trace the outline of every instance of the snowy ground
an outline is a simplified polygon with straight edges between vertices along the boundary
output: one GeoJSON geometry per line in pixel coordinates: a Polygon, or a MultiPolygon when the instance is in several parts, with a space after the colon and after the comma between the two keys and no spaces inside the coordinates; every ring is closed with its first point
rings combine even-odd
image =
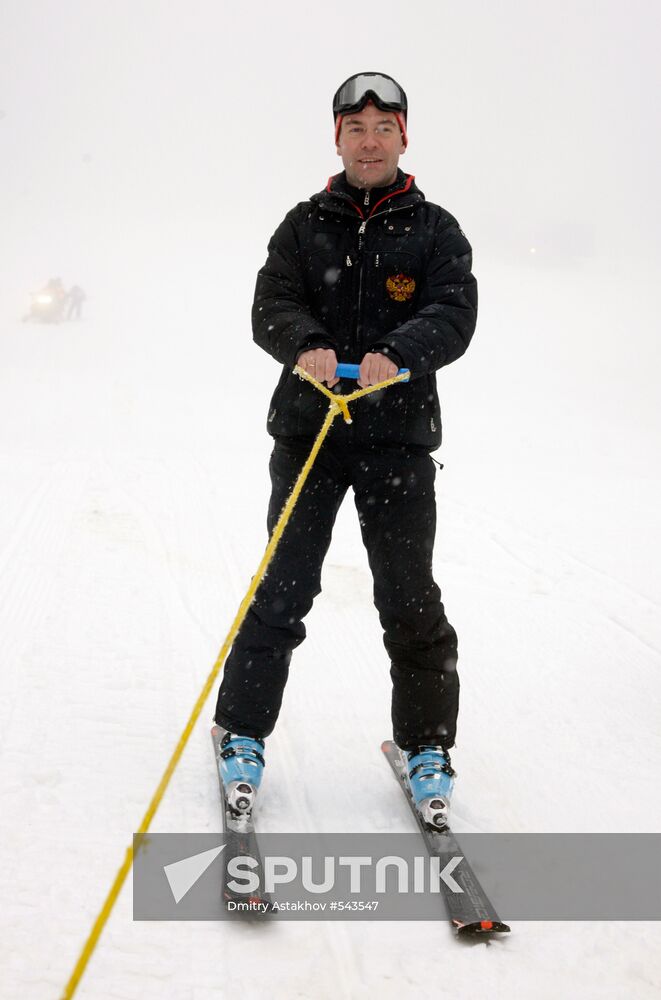
{"type": "MultiPolygon", "coordinates": [[[[0,621],[4,696],[0,704],[3,964],[2,997],[54,998],[61,988],[211,664],[263,548],[268,444],[262,421],[277,367],[252,347],[244,316],[229,349],[215,324],[193,315],[184,340],[163,320],[159,338],[135,336],[137,320],[94,302],[84,322],[52,328],[23,324],[6,314],[0,334],[0,474],[0,621]],[[223,358],[238,372],[253,364],[251,380],[220,370],[223,358]]],[[[633,353],[622,346],[618,300],[608,275],[586,267],[578,280],[571,272],[485,265],[480,278],[484,308],[476,340],[466,358],[440,375],[447,438],[437,483],[440,517],[436,570],[461,641],[463,690],[455,815],[459,829],[522,831],[659,831],[659,569],[655,521],[661,499],[654,453],[653,343],[641,336],[633,353]]],[[[443,922],[412,925],[287,923],[266,927],[133,923],[127,885],[80,988],[80,997],[99,998],[320,997],[412,997],[430,989],[442,997],[655,997],[661,985],[659,926],[654,924],[516,924],[510,939],[489,946],[459,947],[443,922]]],[[[325,570],[324,591],[309,619],[309,638],[297,655],[280,725],[270,744],[260,820],[265,830],[407,830],[412,823],[377,749],[388,732],[389,676],[351,502],[345,504],[325,570]],[[304,745],[304,767],[294,762],[304,745]]],[[[221,825],[208,735],[211,706],[198,726],[154,823],[154,830],[216,831],[221,825]]]]}

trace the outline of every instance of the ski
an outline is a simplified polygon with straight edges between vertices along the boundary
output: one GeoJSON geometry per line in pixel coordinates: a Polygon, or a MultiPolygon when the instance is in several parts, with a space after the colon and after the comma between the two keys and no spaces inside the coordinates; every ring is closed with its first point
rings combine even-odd
{"type": "Polygon", "coordinates": [[[510,928],[499,917],[467,860],[455,836],[449,827],[438,831],[427,825],[416,808],[405,774],[405,765],[398,748],[393,741],[384,741],[381,748],[405,796],[423,837],[429,854],[447,860],[461,856],[461,863],[452,870],[452,880],[458,884],[462,892],[453,891],[444,879],[440,880],[442,893],[450,923],[460,937],[483,936],[509,932],[510,928]]]}
{"type": "Polygon", "coordinates": [[[263,868],[254,819],[252,812],[238,817],[233,814],[227,804],[224,787],[220,772],[220,760],[222,733],[220,727],[214,725],[211,730],[211,734],[219,783],[222,813],[223,831],[225,835],[226,845],[222,855],[223,867],[222,897],[228,910],[242,916],[255,917],[263,917],[274,911],[271,896],[263,892],[253,895],[237,892],[230,887],[227,869],[230,860],[235,857],[246,856],[253,858],[258,864],[253,870],[259,878],[259,885],[263,885],[263,868]]]}

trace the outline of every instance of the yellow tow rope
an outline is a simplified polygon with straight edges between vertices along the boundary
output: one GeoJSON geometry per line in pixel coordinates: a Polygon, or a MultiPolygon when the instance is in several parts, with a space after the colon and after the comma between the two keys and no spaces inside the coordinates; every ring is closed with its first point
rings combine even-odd
{"type": "MultiPolygon", "coordinates": [[[[296,365],[294,372],[311,383],[330,400],[329,410],[308,457],[285,504],[248,590],[242,601],[209,675],[198,697],[137,831],[136,838],[138,847],[149,829],[152,821],[203,707],[218,676],[273,556],[323,442],[336,416],[341,413],[346,423],[352,423],[348,404],[361,397],[410,378],[407,372],[343,396],[336,394],[296,365]]],[[[133,864],[134,850],[132,846],[127,849],[124,861],[115,878],[82,949],[62,996],[62,1000],[69,1000],[73,995],[92,955],[117,898],[133,864]]]]}

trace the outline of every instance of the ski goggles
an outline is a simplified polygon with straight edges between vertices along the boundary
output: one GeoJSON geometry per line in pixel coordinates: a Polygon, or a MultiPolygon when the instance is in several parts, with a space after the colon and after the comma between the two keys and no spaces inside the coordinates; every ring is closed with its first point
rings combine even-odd
{"type": "Polygon", "coordinates": [[[407,101],[406,94],[396,81],[385,75],[378,73],[359,73],[350,78],[342,84],[336,93],[333,100],[333,111],[335,116],[362,110],[366,103],[371,98],[379,109],[403,113],[406,118],[407,108],[407,101]]]}
{"type": "Polygon", "coordinates": [[[394,113],[399,125],[404,145],[409,144],[406,130],[407,102],[406,94],[396,81],[386,75],[378,73],[361,73],[353,76],[343,83],[336,93],[333,100],[333,111],[335,118],[335,142],[338,144],[342,119],[347,114],[362,110],[368,101],[372,100],[377,107],[384,111],[390,111],[394,113]]]}

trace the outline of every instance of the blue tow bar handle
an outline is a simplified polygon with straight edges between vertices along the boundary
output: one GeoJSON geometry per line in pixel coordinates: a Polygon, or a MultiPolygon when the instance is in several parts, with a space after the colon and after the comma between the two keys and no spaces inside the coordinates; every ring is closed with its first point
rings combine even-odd
{"type": "MultiPolygon", "coordinates": [[[[338,363],[336,370],[336,377],[341,378],[354,379],[358,379],[359,375],[359,365],[355,364],[342,363],[338,363]]],[[[399,375],[410,375],[410,370],[402,368],[398,372],[399,375]]]]}

